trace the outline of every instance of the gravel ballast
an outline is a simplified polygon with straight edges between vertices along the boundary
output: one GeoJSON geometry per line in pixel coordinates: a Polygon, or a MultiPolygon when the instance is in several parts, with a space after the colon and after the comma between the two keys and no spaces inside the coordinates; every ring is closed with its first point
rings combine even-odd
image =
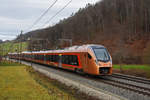
{"type": "MultiPolygon", "coordinates": [[[[103,90],[99,88],[93,87],[93,86],[86,83],[86,81],[83,83],[81,80],[82,80],[82,76],[81,79],[79,78],[80,77],[73,74],[74,75],[68,75],[68,73],[63,72],[63,71],[51,68],[46,67],[42,65],[34,64],[32,64],[32,68],[33,66],[34,70],[39,72],[43,74],[52,79],[58,80],[60,82],[70,87],[78,89],[78,91],[82,92],[88,95],[88,96],[92,96],[97,98],[101,100],[127,100],[127,99],[117,95],[111,93],[103,90]],[[79,80],[75,80],[78,78],[79,80]]],[[[26,62],[22,61],[22,63],[30,66],[31,64],[26,62]]]]}
{"type": "MultiPolygon", "coordinates": [[[[64,71],[53,68],[49,68],[42,65],[34,64],[33,63],[33,68],[41,73],[42,73],[51,78],[56,79],[62,83],[66,84],[66,85],[75,87],[76,88],[82,92],[83,92],[92,96],[98,97],[101,100],[132,100],[150,100],[150,97],[149,97],[145,95],[145,96],[141,94],[137,93],[131,91],[116,87],[100,82],[92,80],[93,79],[88,79],[82,76],[76,75],[75,73],[67,72],[69,71],[64,71]],[[109,92],[106,92],[107,91],[109,92]]],[[[24,62],[24,63],[29,64],[29,63],[24,62]]],[[[137,83],[138,85],[142,85],[138,83],[137,83]]],[[[135,84],[137,84],[136,83],[132,83],[135,84]]],[[[126,82],[129,83],[131,82],[126,82]]]]}
{"type": "Polygon", "coordinates": [[[106,95],[105,91],[98,89],[100,90],[95,89],[91,88],[93,87],[87,86],[86,85],[79,82],[76,82],[74,81],[61,76],[48,71],[35,66],[33,66],[34,70],[35,70],[46,75],[47,76],[53,79],[55,79],[64,84],[70,87],[71,86],[73,88],[75,88],[79,90],[79,91],[89,95],[89,96],[93,96],[99,98],[101,100],[126,100],[124,97],[124,99],[118,96],[116,96],[112,94],[113,95],[107,94],[106,95]]]}

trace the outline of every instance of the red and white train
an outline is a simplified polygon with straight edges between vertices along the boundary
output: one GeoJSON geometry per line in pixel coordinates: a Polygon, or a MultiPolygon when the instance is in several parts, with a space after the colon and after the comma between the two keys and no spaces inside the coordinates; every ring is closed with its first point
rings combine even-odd
{"type": "Polygon", "coordinates": [[[48,65],[62,68],[72,70],[89,74],[94,75],[111,75],[112,73],[112,59],[109,53],[105,47],[101,45],[95,45],[91,44],[89,45],[75,46],[63,49],[64,50],[55,50],[30,52],[22,52],[21,54],[15,53],[10,53],[8,54],[9,58],[14,59],[18,59],[35,62],[36,63],[44,64],[48,65]]]}

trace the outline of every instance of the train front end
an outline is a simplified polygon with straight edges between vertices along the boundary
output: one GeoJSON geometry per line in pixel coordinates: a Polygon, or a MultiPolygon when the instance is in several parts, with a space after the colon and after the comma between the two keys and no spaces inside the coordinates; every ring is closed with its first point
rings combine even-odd
{"type": "Polygon", "coordinates": [[[111,75],[112,73],[112,59],[107,49],[103,46],[99,45],[94,45],[96,46],[90,46],[89,55],[91,55],[92,59],[91,62],[93,62],[91,67],[90,70],[91,68],[93,72],[92,73],[96,75],[111,75]]]}

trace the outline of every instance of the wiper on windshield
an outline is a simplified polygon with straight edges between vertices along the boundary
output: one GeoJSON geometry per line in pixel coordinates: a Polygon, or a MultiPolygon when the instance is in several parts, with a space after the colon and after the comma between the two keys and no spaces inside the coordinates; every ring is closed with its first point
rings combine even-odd
{"type": "Polygon", "coordinates": [[[104,60],[108,60],[107,57],[106,53],[104,53],[104,60]]]}

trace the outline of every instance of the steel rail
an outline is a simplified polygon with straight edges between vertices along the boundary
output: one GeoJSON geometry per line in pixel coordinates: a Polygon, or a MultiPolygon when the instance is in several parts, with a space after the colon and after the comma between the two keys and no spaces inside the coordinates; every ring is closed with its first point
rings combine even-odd
{"type": "Polygon", "coordinates": [[[141,90],[137,89],[136,87],[136,89],[126,86],[121,85],[123,84],[116,84],[115,82],[113,83],[110,81],[104,80],[99,81],[102,82],[106,84],[114,86],[120,88],[132,91],[136,93],[142,94],[145,95],[150,96],[150,91],[148,92],[141,90]]]}
{"type": "Polygon", "coordinates": [[[140,78],[132,76],[130,76],[119,74],[112,74],[112,77],[123,79],[132,81],[141,83],[150,85],[150,80],[140,78]]]}

